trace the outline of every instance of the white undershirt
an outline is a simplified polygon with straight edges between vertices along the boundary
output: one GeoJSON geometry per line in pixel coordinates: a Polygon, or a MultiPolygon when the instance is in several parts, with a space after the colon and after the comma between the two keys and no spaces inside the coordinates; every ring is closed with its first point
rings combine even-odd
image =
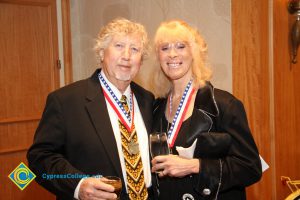
{"type": "MultiPolygon", "coordinates": [[[[151,187],[151,176],[148,146],[148,136],[147,131],[136,99],[134,95],[134,122],[137,133],[139,145],[139,148],[143,164],[144,176],[146,187],[151,187]]],[[[118,122],[118,117],[116,113],[112,107],[106,99],[105,99],[108,112],[110,120],[116,141],[120,160],[123,175],[125,183],[126,191],[127,189],[126,168],[123,154],[122,150],[121,139],[121,135],[118,122]]],[[[120,100],[122,94],[106,77],[102,69],[101,74],[102,76],[116,96],[120,100]]],[[[125,91],[123,95],[127,96],[128,106],[131,93],[130,84],[125,91]]],[[[74,193],[74,198],[78,200],[78,195],[80,186],[83,179],[78,183],[74,193]]]]}

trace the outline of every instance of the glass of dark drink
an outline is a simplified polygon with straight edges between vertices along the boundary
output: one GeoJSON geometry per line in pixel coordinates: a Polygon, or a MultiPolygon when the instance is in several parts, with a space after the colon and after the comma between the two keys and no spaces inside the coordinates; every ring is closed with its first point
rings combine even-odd
{"type": "Polygon", "coordinates": [[[115,188],[114,193],[118,194],[117,195],[117,199],[120,199],[120,196],[122,188],[122,182],[120,178],[115,176],[106,176],[104,177],[102,178],[104,179],[100,179],[105,183],[111,185],[115,188]]]}
{"type": "MultiPolygon", "coordinates": [[[[166,155],[170,154],[169,148],[167,140],[167,136],[165,132],[154,132],[149,135],[149,137],[150,151],[152,159],[156,156],[162,155],[166,155]]],[[[159,173],[159,171],[156,171],[156,173],[159,173]]]]}

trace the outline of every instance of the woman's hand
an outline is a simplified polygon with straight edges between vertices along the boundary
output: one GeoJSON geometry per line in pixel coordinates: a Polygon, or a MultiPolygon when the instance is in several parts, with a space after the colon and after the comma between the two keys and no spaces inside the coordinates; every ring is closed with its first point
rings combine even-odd
{"type": "Polygon", "coordinates": [[[198,159],[188,159],[180,157],[177,155],[165,155],[163,156],[157,156],[151,161],[152,165],[152,172],[158,171],[162,171],[159,173],[159,177],[167,176],[174,177],[183,177],[191,174],[198,173],[199,173],[200,164],[200,160],[198,159]]]}

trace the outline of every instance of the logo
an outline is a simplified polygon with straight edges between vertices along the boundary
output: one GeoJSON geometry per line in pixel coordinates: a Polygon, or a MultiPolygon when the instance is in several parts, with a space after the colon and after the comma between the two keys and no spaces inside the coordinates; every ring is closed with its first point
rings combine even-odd
{"type": "Polygon", "coordinates": [[[13,182],[14,183],[22,190],[26,188],[30,183],[30,182],[34,180],[36,176],[22,161],[8,176],[13,182]]]}

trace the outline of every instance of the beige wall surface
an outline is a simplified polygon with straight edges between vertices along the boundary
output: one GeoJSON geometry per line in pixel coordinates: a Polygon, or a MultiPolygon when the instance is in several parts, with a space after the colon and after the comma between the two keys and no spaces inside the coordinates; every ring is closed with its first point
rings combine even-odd
{"type": "MultiPolygon", "coordinates": [[[[232,73],[231,18],[231,0],[108,0],[71,0],[71,24],[72,40],[73,62],[73,77],[74,81],[89,77],[97,67],[96,57],[93,48],[95,43],[95,39],[100,28],[109,21],[117,17],[124,17],[142,23],[146,28],[151,39],[152,39],[156,29],[162,21],[170,19],[181,19],[186,21],[193,26],[197,27],[207,42],[209,61],[214,72],[212,83],[217,87],[232,92],[232,73]]],[[[154,63],[154,57],[152,54],[144,63],[142,68],[136,80],[139,83],[147,89],[152,89],[150,84],[152,71],[156,67],[154,63]]]]}

